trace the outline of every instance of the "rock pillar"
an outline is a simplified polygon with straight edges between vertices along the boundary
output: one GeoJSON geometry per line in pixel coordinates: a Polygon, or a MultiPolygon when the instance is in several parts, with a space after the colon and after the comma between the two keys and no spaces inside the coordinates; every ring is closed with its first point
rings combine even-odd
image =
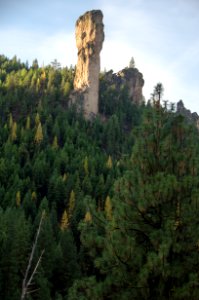
{"type": "Polygon", "coordinates": [[[78,19],[76,23],[76,43],[78,50],[78,58],[74,82],[74,89],[80,100],[85,117],[89,118],[89,117],[98,113],[99,89],[100,58],[100,53],[104,39],[104,26],[102,21],[103,15],[100,10],[93,10],[87,12],[78,19]]]}

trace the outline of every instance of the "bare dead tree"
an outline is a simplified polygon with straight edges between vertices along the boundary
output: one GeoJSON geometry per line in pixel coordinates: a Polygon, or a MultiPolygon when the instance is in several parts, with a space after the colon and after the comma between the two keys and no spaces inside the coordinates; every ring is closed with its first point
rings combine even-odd
{"type": "Polygon", "coordinates": [[[31,274],[30,275],[30,271],[32,267],[32,262],[35,254],[36,246],[37,248],[38,239],[40,234],[43,221],[44,220],[45,212],[42,212],[41,218],[40,220],[39,227],[38,227],[34,243],[33,244],[31,252],[26,270],[24,278],[22,283],[22,287],[21,300],[24,300],[26,297],[28,293],[32,293],[34,291],[29,290],[30,287],[32,283],[34,277],[41,262],[42,257],[44,253],[44,250],[42,250],[42,251],[33,270],[31,274]]]}

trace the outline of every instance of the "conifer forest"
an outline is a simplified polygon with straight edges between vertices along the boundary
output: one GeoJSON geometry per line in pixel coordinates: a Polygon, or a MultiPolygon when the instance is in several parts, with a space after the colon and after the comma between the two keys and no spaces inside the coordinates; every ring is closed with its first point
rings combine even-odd
{"type": "Polygon", "coordinates": [[[164,102],[160,83],[154,88],[152,100],[140,105],[133,104],[128,95],[128,88],[122,84],[119,89],[107,83],[105,72],[100,72],[99,114],[88,121],[74,105],[69,105],[70,94],[73,89],[75,67],[63,67],[55,60],[50,65],[41,67],[35,59],[31,65],[21,62],[16,56],[11,59],[0,54],[0,300],[7,300],[165,300],[199,300],[199,135],[197,127],[180,114],[168,102],[164,102]]]}

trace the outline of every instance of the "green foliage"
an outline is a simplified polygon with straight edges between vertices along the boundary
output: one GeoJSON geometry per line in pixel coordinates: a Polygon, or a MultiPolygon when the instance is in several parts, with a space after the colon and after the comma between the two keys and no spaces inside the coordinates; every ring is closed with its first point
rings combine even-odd
{"type": "Polygon", "coordinates": [[[150,109],[146,112],[142,125],[135,131],[136,141],[127,172],[116,182],[111,207],[106,200],[104,212],[100,212],[90,203],[92,222],[83,222],[81,226],[81,239],[85,248],[84,252],[88,251],[94,263],[87,275],[92,275],[77,282],[70,291],[70,299],[80,298],[85,299],[189,299],[198,299],[199,294],[198,277],[199,279],[198,239],[199,229],[198,224],[199,212],[198,208],[199,180],[199,169],[198,134],[194,128],[187,125],[181,116],[177,116],[165,111],[158,105],[155,109],[150,109]],[[89,284],[94,280],[95,284],[89,284]]]}
{"type": "Polygon", "coordinates": [[[44,249],[44,255],[30,291],[36,290],[26,298],[30,300],[43,299],[67,299],[69,289],[76,279],[80,279],[86,268],[85,253],[81,243],[78,225],[80,221],[91,222],[93,217],[89,213],[85,199],[93,199],[100,211],[104,208],[106,203],[108,219],[110,215],[110,202],[106,201],[107,195],[112,195],[114,181],[124,172],[123,155],[129,156],[132,146],[132,129],[139,121],[143,109],[133,108],[126,97],[125,90],[121,91],[120,99],[115,106],[117,94],[113,86],[110,90],[103,80],[100,85],[100,106],[104,112],[105,119],[99,117],[91,121],[86,121],[81,114],[77,113],[74,108],[68,106],[70,92],[73,87],[74,68],[61,68],[59,64],[55,59],[50,66],[40,67],[36,58],[30,66],[21,62],[15,57],[11,60],[1,54],[0,59],[0,188],[0,296],[2,300],[16,300],[20,298],[22,282],[35,234],[38,227],[41,212],[45,209],[46,215],[42,227],[34,260],[33,266],[44,249]]]}
{"type": "Polygon", "coordinates": [[[26,300],[97,299],[172,299],[199,299],[198,276],[199,265],[198,256],[199,243],[198,210],[199,179],[198,168],[198,133],[184,122],[183,118],[161,107],[160,102],[163,91],[162,85],[158,84],[154,91],[153,107],[136,107],[128,98],[128,92],[125,86],[110,86],[102,73],[100,81],[100,115],[89,122],[69,104],[69,95],[73,86],[74,68],[62,68],[55,59],[50,66],[40,67],[37,60],[33,61],[32,66],[22,63],[15,57],[9,59],[1,54],[0,59],[0,296],[1,300],[20,300],[22,282],[41,212],[45,209],[45,218],[41,231],[34,260],[34,264],[44,249],[44,254],[31,288],[32,293],[26,300]]]}
{"type": "Polygon", "coordinates": [[[17,300],[20,298],[23,275],[25,271],[26,263],[26,258],[28,254],[29,249],[30,233],[31,228],[28,221],[25,218],[24,214],[21,210],[13,208],[8,208],[4,211],[0,208],[0,283],[0,295],[1,299],[10,300],[17,300]]]}

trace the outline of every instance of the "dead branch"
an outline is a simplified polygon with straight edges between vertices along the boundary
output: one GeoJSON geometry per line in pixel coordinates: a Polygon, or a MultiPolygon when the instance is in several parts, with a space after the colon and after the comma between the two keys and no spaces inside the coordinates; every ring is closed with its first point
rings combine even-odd
{"type": "Polygon", "coordinates": [[[29,277],[30,270],[32,266],[32,263],[37,245],[42,225],[43,219],[44,221],[45,212],[42,212],[41,218],[40,220],[39,227],[38,227],[34,243],[33,244],[32,249],[29,260],[26,270],[22,285],[22,289],[21,300],[24,300],[27,294],[31,292],[28,292],[28,289],[32,283],[33,278],[40,264],[44,251],[43,249],[33,271],[29,277]]]}

